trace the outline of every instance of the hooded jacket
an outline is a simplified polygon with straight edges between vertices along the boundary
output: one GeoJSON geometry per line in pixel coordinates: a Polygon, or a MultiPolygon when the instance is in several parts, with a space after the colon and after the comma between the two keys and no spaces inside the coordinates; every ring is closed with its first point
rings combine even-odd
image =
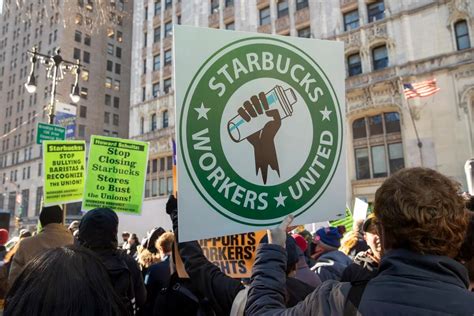
{"type": "Polygon", "coordinates": [[[113,268],[114,257],[118,258],[124,262],[130,272],[132,280],[134,294],[137,306],[139,307],[143,306],[146,300],[146,290],[144,284],[142,275],[136,262],[129,256],[117,249],[118,243],[117,238],[118,222],[118,218],[115,212],[110,209],[104,208],[97,208],[86,213],[80,222],[78,240],[81,245],[92,250],[97,254],[108,270],[113,268]]]}
{"type": "Polygon", "coordinates": [[[313,271],[319,276],[321,282],[325,282],[327,280],[334,280],[338,281],[341,279],[343,272],[352,261],[349,257],[340,251],[334,250],[335,251],[330,251],[323,254],[319,257],[315,265],[310,269],[313,271]]]}
{"type": "MultiPolygon", "coordinates": [[[[430,255],[424,255],[403,249],[396,249],[388,252],[382,260],[377,277],[369,281],[362,296],[358,311],[358,315],[472,315],[474,308],[474,294],[466,290],[469,284],[467,270],[459,263],[449,257],[430,255]]],[[[283,315],[287,316],[322,315],[344,315],[346,300],[352,284],[329,280],[324,283],[295,307],[286,309],[284,305],[284,284],[283,280],[285,261],[284,249],[280,245],[259,245],[246,306],[246,315],[283,315]]]]}

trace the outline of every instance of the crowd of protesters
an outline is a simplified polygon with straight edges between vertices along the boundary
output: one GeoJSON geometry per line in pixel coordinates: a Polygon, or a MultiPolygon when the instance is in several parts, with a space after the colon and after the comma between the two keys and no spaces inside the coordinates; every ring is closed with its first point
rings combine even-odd
{"type": "Polygon", "coordinates": [[[63,210],[58,206],[44,207],[39,215],[40,231],[34,234],[24,230],[9,241],[8,231],[0,228],[0,298],[5,316],[34,315],[295,315],[474,315],[474,295],[471,291],[474,285],[474,198],[461,194],[459,184],[433,170],[422,168],[403,169],[389,177],[376,192],[373,211],[364,221],[354,223],[354,228],[346,233],[345,227],[323,227],[312,233],[291,228],[292,216],[287,217],[280,226],[269,231],[260,243],[250,279],[235,279],[228,276],[206,258],[197,241],[178,242],[178,201],[171,195],[165,207],[174,228],[171,232],[155,227],[141,242],[135,233],[124,232],[118,240],[118,217],[112,209],[99,208],[86,212],[81,220],[64,227],[63,210]]]}

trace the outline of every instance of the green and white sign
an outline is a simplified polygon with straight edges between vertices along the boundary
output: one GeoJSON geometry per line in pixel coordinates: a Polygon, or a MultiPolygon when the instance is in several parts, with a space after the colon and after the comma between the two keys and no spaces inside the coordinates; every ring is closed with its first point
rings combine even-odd
{"type": "Polygon", "coordinates": [[[42,144],[43,141],[50,140],[63,140],[67,137],[65,137],[66,133],[66,129],[63,127],[56,125],[43,123],[39,122],[37,126],[36,141],[37,144],[42,144]]]}
{"type": "Polygon", "coordinates": [[[85,150],[86,146],[85,141],[43,141],[43,154],[44,184],[43,188],[44,196],[44,206],[82,201],[83,196],[85,175],[85,150]]]}
{"type": "Polygon", "coordinates": [[[343,43],[196,28],[184,26],[175,26],[174,36],[175,44],[176,119],[178,146],[178,172],[180,216],[180,240],[184,241],[253,231],[278,224],[288,213],[296,216],[295,224],[324,221],[335,218],[344,211],[346,202],[344,130],[344,70],[343,43]]]}
{"type": "Polygon", "coordinates": [[[112,209],[117,212],[123,212],[135,214],[140,214],[141,210],[144,193],[144,187],[148,156],[148,143],[131,140],[100,136],[92,136],[90,144],[85,193],[82,206],[83,210],[89,210],[99,207],[107,207],[112,209]]]}

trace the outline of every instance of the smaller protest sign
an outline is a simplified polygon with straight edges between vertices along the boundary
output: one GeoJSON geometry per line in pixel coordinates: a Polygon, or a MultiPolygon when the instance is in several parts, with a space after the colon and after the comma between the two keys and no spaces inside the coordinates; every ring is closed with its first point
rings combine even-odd
{"type": "Polygon", "coordinates": [[[83,210],[88,210],[98,207],[107,207],[119,212],[124,212],[136,214],[140,214],[142,205],[148,157],[148,143],[131,140],[100,136],[92,136],[90,144],[85,191],[82,206],[83,210]]]}
{"type": "Polygon", "coordinates": [[[366,218],[368,209],[368,203],[358,198],[355,198],[355,202],[353,212],[353,217],[354,221],[363,220],[366,218]]]}
{"type": "Polygon", "coordinates": [[[37,134],[36,143],[41,145],[43,141],[50,140],[64,140],[66,136],[66,129],[63,127],[51,124],[48,124],[39,122],[37,126],[37,134]]]}
{"type": "Polygon", "coordinates": [[[44,206],[81,201],[83,196],[85,171],[85,150],[86,146],[85,141],[56,141],[43,141],[43,155],[44,177],[44,206]]]}
{"type": "Polygon", "coordinates": [[[247,233],[200,240],[199,242],[204,254],[208,260],[220,268],[221,271],[232,278],[247,278],[251,276],[252,268],[255,258],[255,253],[260,241],[266,233],[266,231],[259,231],[247,233]]]}

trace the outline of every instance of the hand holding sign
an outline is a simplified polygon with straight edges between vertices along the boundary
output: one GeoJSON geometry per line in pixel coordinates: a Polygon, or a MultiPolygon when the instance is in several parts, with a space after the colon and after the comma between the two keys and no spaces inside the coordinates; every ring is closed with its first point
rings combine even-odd
{"type": "Polygon", "coordinates": [[[287,229],[292,222],[294,218],[294,216],[290,214],[283,221],[279,226],[273,229],[267,231],[268,236],[269,244],[274,244],[282,246],[284,248],[286,248],[287,229]]]}

